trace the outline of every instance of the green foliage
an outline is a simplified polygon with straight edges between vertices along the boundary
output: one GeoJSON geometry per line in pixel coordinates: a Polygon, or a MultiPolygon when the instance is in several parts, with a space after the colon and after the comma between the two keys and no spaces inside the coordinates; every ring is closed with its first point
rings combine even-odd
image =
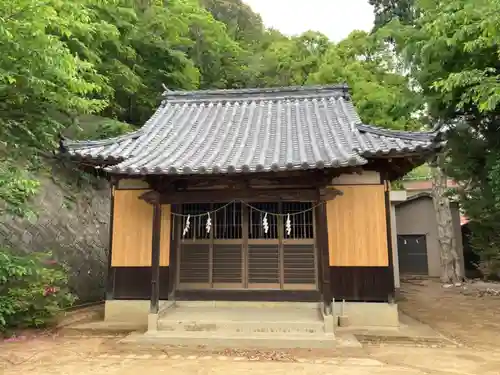
{"type": "Polygon", "coordinates": [[[61,35],[69,36],[76,32],[93,35],[100,30],[100,25],[89,21],[90,11],[83,0],[70,3],[53,0],[41,2],[33,0],[16,0],[12,1],[0,0],[0,43],[2,50],[0,57],[0,157],[0,203],[8,213],[24,214],[29,200],[34,194],[38,183],[23,168],[32,168],[32,161],[41,150],[52,149],[55,145],[55,138],[63,126],[58,120],[56,115],[60,113],[70,116],[80,113],[89,113],[102,110],[107,103],[99,98],[100,84],[106,79],[97,73],[93,65],[72,54],[63,41],[52,34],[56,31],[61,35]]]}
{"type": "Polygon", "coordinates": [[[111,138],[131,132],[135,130],[135,127],[129,124],[112,119],[104,117],[92,115],[87,115],[76,118],[72,125],[67,128],[64,134],[67,137],[71,139],[84,139],[95,140],[111,138]]]}
{"type": "Polygon", "coordinates": [[[427,163],[416,168],[409,173],[403,178],[406,180],[421,180],[430,179],[432,176],[431,170],[429,165],[427,163]]]}
{"type": "Polygon", "coordinates": [[[73,303],[75,299],[67,290],[67,271],[65,267],[52,261],[50,253],[33,253],[19,257],[6,249],[0,249],[0,331],[4,331],[10,328],[40,327],[51,323],[56,314],[73,303]]]}
{"type": "Polygon", "coordinates": [[[309,75],[307,83],[322,83],[347,82],[352,90],[353,99],[363,121],[367,123],[390,128],[411,130],[421,128],[422,122],[414,115],[423,109],[424,102],[419,94],[411,89],[409,78],[400,73],[400,61],[385,42],[382,34],[369,34],[358,31],[350,34],[348,38],[335,45],[331,45],[322,57],[317,72],[309,75]]]}
{"type": "Polygon", "coordinates": [[[110,0],[104,1],[90,0],[86,2],[90,13],[90,21],[101,25],[100,32],[94,35],[84,32],[75,32],[69,37],[63,34],[57,34],[65,42],[72,53],[79,56],[94,67],[96,71],[107,78],[101,83],[103,97],[108,101],[108,105],[102,113],[109,117],[115,117],[122,121],[138,125],[145,121],[159,102],[163,84],[172,89],[185,89],[196,88],[199,83],[199,73],[193,62],[182,49],[193,43],[189,38],[189,26],[187,18],[193,11],[189,9],[191,0],[170,0],[166,8],[163,1],[153,1],[144,3],[128,0],[110,0]]]}
{"type": "Polygon", "coordinates": [[[223,23],[227,26],[227,33],[232,39],[240,43],[244,48],[252,50],[259,49],[265,33],[264,26],[260,15],[254,13],[252,9],[241,0],[234,0],[230,1],[224,0],[200,0],[200,2],[213,16],[217,20],[223,23]]]}
{"type": "Polygon", "coordinates": [[[63,42],[49,33],[50,28],[56,28],[61,35],[71,35],[75,30],[92,35],[97,32],[99,25],[89,21],[89,11],[84,1],[67,3],[56,0],[43,1],[43,4],[29,0],[19,0],[9,1],[1,0],[0,5],[0,44],[2,48],[0,60],[0,140],[10,148],[29,147],[48,147],[61,127],[53,118],[51,114],[55,110],[67,113],[87,113],[103,109],[105,104],[102,100],[90,97],[100,91],[99,82],[105,78],[98,75],[92,65],[71,53],[63,42]]]}
{"type": "Polygon", "coordinates": [[[401,63],[385,41],[384,35],[375,34],[371,35],[360,31],[354,32],[346,39],[337,44],[333,43],[325,36],[316,32],[308,32],[296,37],[286,37],[271,30],[263,40],[267,47],[249,59],[249,69],[252,74],[250,78],[251,85],[255,87],[319,84],[346,83],[350,86],[353,98],[362,119],[366,123],[398,129],[413,129],[422,127],[421,121],[414,115],[423,109],[424,102],[419,94],[411,89],[409,78],[400,73],[401,63]]]}
{"type": "Polygon", "coordinates": [[[3,207],[0,206],[0,215],[7,214],[18,216],[31,216],[34,214],[28,203],[31,198],[34,197],[38,190],[39,186],[39,182],[34,178],[32,174],[22,169],[11,160],[5,160],[0,162],[0,197],[2,197],[4,201],[3,207]]]}
{"type": "Polygon", "coordinates": [[[376,30],[384,26],[393,20],[396,19],[404,25],[413,24],[416,17],[416,13],[415,0],[369,0],[370,5],[374,6],[375,20],[375,25],[374,29],[376,30]]]}

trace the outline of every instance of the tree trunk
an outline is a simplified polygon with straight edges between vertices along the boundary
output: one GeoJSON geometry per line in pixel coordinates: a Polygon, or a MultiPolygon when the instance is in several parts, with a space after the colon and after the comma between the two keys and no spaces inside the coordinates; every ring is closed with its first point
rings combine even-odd
{"type": "Polygon", "coordinates": [[[432,174],[433,178],[432,185],[433,186],[432,193],[438,229],[438,240],[440,247],[441,273],[441,281],[447,284],[451,283],[454,284],[462,281],[461,268],[456,246],[456,242],[452,217],[449,200],[446,194],[447,186],[447,178],[442,169],[444,155],[437,155],[437,163],[432,169],[432,174]]]}

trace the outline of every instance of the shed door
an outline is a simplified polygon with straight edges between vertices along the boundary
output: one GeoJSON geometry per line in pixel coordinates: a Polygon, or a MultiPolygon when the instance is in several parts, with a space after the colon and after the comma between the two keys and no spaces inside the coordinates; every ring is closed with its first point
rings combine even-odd
{"type": "Polygon", "coordinates": [[[426,248],[426,235],[398,235],[398,247],[399,265],[400,273],[415,274],[420,274],[427,275],[428,273],[427,246],[426,248]]]}

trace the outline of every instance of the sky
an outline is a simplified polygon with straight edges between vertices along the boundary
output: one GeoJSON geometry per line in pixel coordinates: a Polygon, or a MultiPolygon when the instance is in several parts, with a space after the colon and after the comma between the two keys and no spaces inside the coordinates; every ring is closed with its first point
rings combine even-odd
{"type": "Polygon", "coordinates": [[[374,16],[373,15],[373,8],[369,5],[368,0],[244,0],[244,2],[251,6],[254,11],[260,14],[265,25],[277,29],[283,33],[289,35],[295,35],[310,30],[319,31],[326,35],[333,41],[337,42],[348,36],[351,31],[356,30],[363,30],[368,31],[372,28],[374,16]]]}

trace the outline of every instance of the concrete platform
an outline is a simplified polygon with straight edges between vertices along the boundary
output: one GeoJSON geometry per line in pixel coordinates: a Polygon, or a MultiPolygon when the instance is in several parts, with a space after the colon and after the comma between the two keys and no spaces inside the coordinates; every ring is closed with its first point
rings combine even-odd
{"type": "Polygon", "coordinates": [[[144,334],[138,334],[134,333],[119,341],[124,344],[150,344],[170,346],[175,346],[196,347],[203,346],[208,348],[221,349],[231,348],[234,349],[296,349],[300,348],[309,349],[317,348],[326,349],[332,349],[341,347],[360,348],[362,344],[351,334],[343,334],[340,337],[326,334],[319,335],[303,334],[292,334],[260,333],[252,334],[238,333],[202,332],[171,332],[161,331],[153,332],[149,331],[144,334]]]}
{"type": "MultiPolygon", "coordinates": [[[[457,344],[440,334],[428,326],[400,313],[397,326],[388,325],[376,327],[372,325],[364,326],[334,327],[332,315],[322,316],[320,304],[293,303],[233,302],[197,302],[177,302],[163,305],[160,315],[153,315],[148,328],[148,322],[141,321],[97,321],[80,324],[74,324],[64,328],[64,333],[91,334],[129,334],[121,342],[131,344],[151,344],[163,346],[183,346],[192,347],[203,346],[215,348],[234,348],[249,349],[270,348],[274,349],[359,347],[363,344],[413,344],[453,346],[457,344]]],[[[364,320],[371,325],[371,320],[364,320]]]]}
{"type": "Polygon", "coordinates": [[[446,337],[429,326],[423,323],[419,322],[405,314],[399,312],[399,319],[400,323],[398,327],[358,327],[350,328],[336,327],[336,334],[353,334],[361,343],[408,344],[417,344],[428,345],[449,346],[453,347],[458,346],[456,342],[450,338],[446,337]]]}
{"type": "MultiPolygon", "coordinates": [[[[157,321],[151,321],[147,334],[141,335],[131,335],[122,342],[151,343],[169,345],[195,346],[202,345],[215,348],[279,348],[283,349],[296,348],[334,348],[340,343],[335,339],[333,325],[326,325],[319,304],[299,303],[231,302],[177,302],[172,306],[162,310],[157,321]]],[[[345,340],[356,347],[360,344],[350,335],[351,340],[345,340]]]]}

